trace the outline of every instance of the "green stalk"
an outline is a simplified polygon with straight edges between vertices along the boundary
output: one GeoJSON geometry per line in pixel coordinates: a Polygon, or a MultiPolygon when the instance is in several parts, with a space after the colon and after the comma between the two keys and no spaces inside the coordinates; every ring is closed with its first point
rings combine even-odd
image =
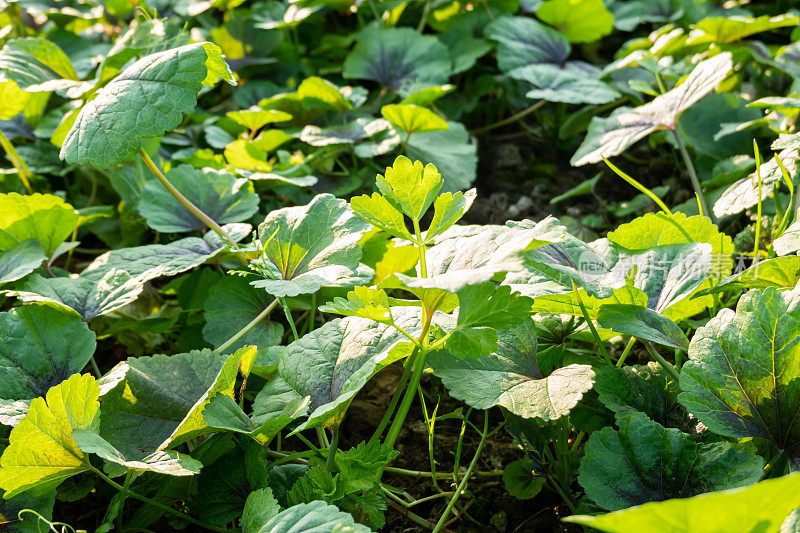
{"type": "Polygon", "coordinates": [[[715,225],[717,222],[713,212],[709,208],[704,195],[693,163],[689,155],[684,142],[676,127],[672,131],[680,152],[688,171],[693,188],[699,200],[700,205],[703,212],[702,214],[710,218],[715,225]]]}
{"type": "Polygon", "coordinates": [[[329,451],[326,463],[326,468],[330,471],[334,463],[334,461],[338,446],[339,434],[339,430],[338,428],[333,431],[333,439],[330,444],[329,451]]]}
{"type": "Polygon", "coordinates": [[[257,316],[229,339],[219,347],[217,351],[221,353],[237,341],[247,333],[269,314],[274,308],[279,301],[275,299],[257,316]]]}
{"type": "Polygon", "coordinates": [[[480,441],[472,460],[464,476],[455,491],[445,510],[433,530],[433,533],[438,533],[443,528],[448,517],[459,497],[466,487],[467,483],[473,472],[486,441],[486,436],[488,432],[488,410],[484,410],[484,426],[480,441]]]}
{"type": "Polygon", "coordinates": [[[755,225],[755,232],[753,258],[756,263],[758,261],[758,257],[760,236],[762,212],[762,178],[760,164],[761,163],[759,150],[755,140],[753,140],[753,145],[756,163],[756,169],[758,181],[758,192],[757,215],[757,219],[755,225]]]}
{"type": "Polygon", "coordinates": [[[108,484],[118,491],[126,493],[130,497],[157,508],[167,513],[171,514],[197,526],[213,531],[224,533],[229,530],[206,523],[194,518],[155,500],[146,497],[130,490],[115,482],[104,474],[99,470],[89,465],[89,469],[97,475],[108,484]]]}
{"type": "Polygon", "coordinates": [[[438,409],[438,403],[434,409],[432,416],[428,416],[427,408],[423,392],[421,387],[417,387],[417,390],[421,406],[422,406],[424,418],[426,425],[428,441],[428,453],[429,463],[431,470],[431,480],[436,491],[441,493],[442,491],[437,482],[436,471],[436,463],[434,453],[434,431],[436,416],[438,409]]]}
{"type": "Polygon", "coordinates": [[[624,350],[616,364],[617,367],[620,368],[623,366],[626,359],[630,353],[633,347],[637,340],[637,337],[631,337],[628,342],[624,350]]]}
{"type": "Polygon", "coordinates": [[[543,100],[539,100],[527,108],[511,116],[486,126],[472,130],[470,133],[475,134],[483,133],[491,130],[517,121],[532,113],[544,105],[547,101],[543,100]]]}
{"type": "Polygon", "coordinates": [[[370,439],[369,443],[377,442],[391,419],[396,407],[402,396],[406,386],[411,376],[413,366],[413,362],[416,358],[419,348],[416,346],[404,367],[403,373],[399,381],[390,403],[373,435],[370,439]]]}
{"type": "Polygon", "coordinates": [[[659,198],[649,189],[640,183],[635,179],[617,167],[603,156],[603,160],[609,168],[624,180],[638,190],[646,195],[654,201],[657,205],[665,214],[670,215],[672,214],[670,210],[663,201],[659,198]]]}
{"type": "Polygon", "coordinates": [[[123,490],[121,493],[121,499],[119,507],[118,516],[118,524],[117,526],[121,531],[124,524],[123,516],[124,510],[124,506],[129,493],[129,489],[130,485],[133,479],[134,470],[128,470],[126,474],[123,486],[123,490]]]}
{"type": "Polygon", "coordinates": [[[295,342],[300,338],[296,326],[285,298],[278,298],[284,311],[285,316],[289,324],[294,337],[295,342]]]}
{"type": "Polygon", "coordinates": [[[659,363],[659,365],[677,381],[679,380],[680,376],[678,372],[675,367],[663,358],[653,347],[651,342],[645,340],[644,344],[652,358],[659,363]]]}
{"type": "MultiPolygon", "coordinates": [[[[425,362],[427,351],[422,348],[416,355],[413,365],[413,372],[408,385],[405,390],[403,398],[394,420],[391,425],[384,442],[390,446],[394,446],[402,428],[408,412],[413,401],[413,399],[425,368],[425,362]]],[[[427,334],[427,327],[424,333],[427,334]]]]}
{"type": "Polygon", "coordinates": [[[412,219],[415,235],[417,240],[419,257],[420,275],[421,278],[427,278],[428,274],[425,252],[426,252],[426,248],[422,241],[420,228],[418,220],[412,219]]]}
{"type": "Polygon", "coordinates": [[[584,319],[588,325],[598,346],[598,352],[601,357],[610,364],[613,364],[610,357],[607,352],[604,344],[600,337],[594,324],[588,316],[588,311],[583,303],[574,280],[572,283],[573,287],[573,291],[578,302],[584,319]]]}
{"type": "Polygon", "coordinates": [[[30,182],[33,175],[13,145],[1,130],[0,132],[0,144],[7,154],[10,161],[17,171],[20,180],[28,193],[32,195],[33,191],[30,182]]]}
{"type": "MultiPolygon", "coordinates": [[[[145,164],[176,200],[209,228],[235,248],[236,244],[233,240],[217,222],[212,219],[196,206],[181,193],[169,182],[144,149],[140,149],[139,154],[145,164]]],[[[246,265],[248,261],[245,255],[241,252],[237,252],[237,256],[242,264],[246,265]]]]}

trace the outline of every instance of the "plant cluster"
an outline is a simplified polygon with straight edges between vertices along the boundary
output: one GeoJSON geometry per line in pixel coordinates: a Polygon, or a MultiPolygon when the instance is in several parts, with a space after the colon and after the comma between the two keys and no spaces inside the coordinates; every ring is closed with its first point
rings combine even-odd
{"type": "MultiPolygon", "coordinates": [[[[0,178],[0,529],[16,532],[117,531],[319,532],[525,530],[792,532],[800,528],[800,204],[800,132],[800,17],[780,2],[717,5],[703,0],[418,0],[28,1],[0,2],[0,143],[8,163],[0,178]],[[483,179],[494,144],[512,140],[563,159],[548,210],[593,198],[600,208],[580,216],[519,217],[497,225],[474,211],[498,173],[483,179]],[[637,190],[632,200],[609,199],[598,184],[611,178],[637,190]],[[368,397],[382,386],[389,391],[382,400],[368,397]],[[661,163],[668,175],[646,175],[661,163]],[[496,513],[494,498],[512,503],[496,513]]],[[[521,176],[505,176],[518,195],[525,185],[521,176]]]]}

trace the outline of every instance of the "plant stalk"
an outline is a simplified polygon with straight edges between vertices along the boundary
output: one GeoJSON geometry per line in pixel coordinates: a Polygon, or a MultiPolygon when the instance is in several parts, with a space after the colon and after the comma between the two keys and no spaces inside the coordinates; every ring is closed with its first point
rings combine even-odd
{"type": "Polygon", "coordinates": [[[631,337],[628,342],[624,350],[616,364],[616,367],[620,368],[623,366],[626,359],[630,353],[633,347],[637,340],[637,337],[631,337]]]}
{"type": "Polygon", "coordinates": [[[217,351],[221,353],[236,342],[246,334],[262,320],[267,317],[278,303],[278,299],[276,298],[257,316],[249,323],[219,347],[217,351]]]}
{"type": "Polygon", "coordinates": [[[404,365],[404,369],[395,391],[385,412],[380,422],[373,435],[370,439],[370,443],[378,441],[393,415],[397,405],[403,395],[406,386],[411,376],[413,367],[413,362],[419,349],[420,348],[416,347],[410,357],[409,363],[404,365]]]}
{"type": "Polygon", "coordinates": [[[651,342],[645,340],[644,344],[652,358],[659,363],[659,365],[677,381],[680,379],[680,375],[673,365],[664,359],[653,347],[651,342]]]}
{"type": "Polygon", "coordinates": [[[30,182],[33,175],[13,145],[1,130],[0,132],[0,144],[7,154],[10,161],[17,171],[20,180],[28,193],[32,195],[33,191],[30,182]]]}
{"type": "Polygon", "coordinates": [[[712,210],[710,210],[704,195],[693,163],[689,155],[684,142],[676,127],[672,131],[682,157],[687,168],[694,191],[697,196],[704,215],[710,218],[713,223],[716,224],[717,220],[712,210]]]}
{"type": "Polygon", "coordinates": [[[543,100],[539,100],[527,108],[511,116],[486,126],[481,127],[471,131],[470,133],[475,134],[483,133],[517,121],[532,113],[544,105],[547,101],[543,100]]]}
{"type": "Polygon", "coordinates": [[[410,381],[405,390],[401,404],[387,434],[386,439],[383,441],[390,446],[394,446],[402,428],[408,412],[412,403],[422,376],[425,366],[425,361],[427,352],[423,350],[419,350],[416,355],[413,365],[413,372],[410,381]]]}

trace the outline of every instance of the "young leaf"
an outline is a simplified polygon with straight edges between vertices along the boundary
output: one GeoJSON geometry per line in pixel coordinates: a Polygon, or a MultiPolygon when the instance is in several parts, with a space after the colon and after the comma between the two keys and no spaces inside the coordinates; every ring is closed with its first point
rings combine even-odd
{"type": "Polygon", "coordinates": [[[667,429],[649,419],[641,412],[617,417],[619,431],[608,427],[592,434],[586,444],[578,479],[589,497],[603,508],[612,511],[653,501],[693,496],[704,492],[742,487],[757,482],[761,477],[764,462],[761,457],[727,442],[697,444],[690,436],[676,429],[667,429]]]}
{"type": "Polygon", "coordinates": [[[432,131],[445,130],[449,128],[446,121],[427,108],[414,105],[402,104],[392,104],[381,107],[381,115],[391,123],[409,134],[432,131]]]}
{"type": "Polygon", "coordinates": [[[434,214],[425,236],[424,242],[428,244],[435,238],[447,231],[450,227],[461,219],[471,206],[477,194],[475,189],[471,189],[464,193],[460,192],[453,193],[447,192],[439,195],[434,202],[434,214]]]}
{"type": "Polygon", "coordinates": [[[694,26],[694,31],[687,42],[689,46],[713,42],[720,43],[731,43],[752,35],[777,28],[797,26],[800,19],[794,15],[785,14],[772,17],[767,16],[755,17],[734,16],[726,17],[709,17],[699,21],[694,26]]]}
{"type": "Polygon", "coordinates": [[[0,120],[8,120],[13,118],[23,112],[30,97],[29,93],[21,90],[13,80],[7,80],[0,83],[0,120]]]}
{"type": "Polygon", "coordinates": [[[350,210],[347,202],[328,194],[317,195],[307,206],[290,207],[272,211],[258,229],[258,237],[264,252],[259,259],[250,264],[266,278],[251,283],[256,287],[265,289],[269,293],[278,297],[312,294],[324,286],[353,286],[362,252],[357,240],[369,229],[369,225],[350,210]]]}
{"type": "Polygon", "coordinates": [[[504,485],[508,493],[520,500],[526,500],[535,497],[541,490],[547,481],[546,477],[534,475],[531,465],[531,460],[523,458],[508,464],[503,471],[503,477],[504,485]]]}
{"type": "Polygon", "coordinates": [[[94,427],[99,411],[99,385],[91,375],[75,375],[47,391],[46,398],[37,398],[32,402],[27,416],[11,431],[10,444],[0,459],[0,486],[6,499],[33,488],[42,486],[53,488],[66,478],[87,470],[90,465],[86,456],[77,446],[71,435],[74,430],[94,427]]]}
{"type": "Polygon", "coordinates": [[[402,213],[399,208],[392,204],[385,196],[374,192],[371,196],[363,195],[352,198],[350,203],[353,211],[360,217],[373,226],[388,233],[394,237],[409,240],[414,240],[414,236],[407,229],[402,213]]]}
{"type": "MultiPolygon", "coordinates": [[[[0,376],[0,406],[12,405],[19,400],[28,400],[43,396],[49,389],[81,371],[88,363],[96,348],[95,335],[79,318],[47,306],[33,305],[15,308],[0,314],[0,366],[4,369],[0,376]]],[[[16,425],[22,413],[16,412],[12,417],[0,413],[0,424],[16,425]]]]}
{"type": "Polygon", "coordinates": [[[607,158],[621,153],[630,145],[656,131],[666,129],[675,129],[679,115],[718,86],[727,76],[733,67],[732,57],[730,53],[724,52],[716,56],[698,63],[685,80],[670,91],[658,96],[650,102],[636,108],[623,107],[616,110],[607,118],[592,118],[586,138],[570,161],[573,166],[601,162],[603,157],[607,158]]]}
{"type": "Polygon", "coordinates": [[[97,93],[96,97],[84,106],[67,135],[61,148],[60,157],[73,164],[89,164],[101,168],[120,163],[133,157],[148,139],[159,136],[179,126],[184,114],[193,110],[197,102],[197,96],[204,85],[211,85],[221,77],[230,83],[235,84],[217,46],[209,43],[197,43],[145,56],[125,69],[122,73],[97,93]]]}
{"type": "Polygon", "coordinates": [[[347,493],[359,491],[368,491],[379,486],[384,468],[400,454],[389,445],[377,442],[366,443],[362,442],[354,448],[336,453],[335,468],[339,473],[339,479],[342,489],[347,493]]]}
{"type": "Polygon", "coordinates": [[[352,110],[352,105],[349,100],[345,99],[341,92],[338,88],[328,81],[316,76],[312,76],[303,80],[297,88],[297,96],[302,100],[313,100],[321,102],[332,108],[342,112],[352,110]]]}
{"type": "Polygon", "coordinates": [[[609,533],[628,533],[632,531],[645,531],[657,533],[681,533],[689,531],[696,533],[720,533],[732,531],[751,533],[766,531],[777,531],[791,511],[800,505],[800,472],[779,478],[762,481],[744,489],[736,489],[701,495],[685,499],[674,499],[662,502],[650,503],[616,512],[597,516],[577,515],[565,518],[569,522],[580,524],[609,533]]]}
{"type": "MultiPolygon", "coordinates": [[[[248,220],[258,209],[259,199],[249,181],[239,179],[227,172],[222,172],[207,168],[200,170],[195,169],[189,165],[180,165],[170,169],[166,174],[166,178],[190,201],[213,220],[221,225],[248,220]]],[[[184,232],[205,229],[206,225],[179,203],[171,193],[157,180],[149,180],[145,186],[137,209],[154,230],[167,233],[184,232]]]]}
{"type": "Polygon", "coordinates": [[[8,250],[18,244],[29,239],[36,239],[48,257],[52,255],[61,243],[70,236],[79,218],[77,211],[70,205],[57,196],[36,193],[24,196],[16,193],[0,194],[0,250],[8,250]]]}
{"type": "Polygon", "coordinates": [[[391,324],[393,321],[391,313],[391,302],[386,294],[384,290],[359,286],[348,292],[345,298],[338,297],[325,306],[320,308],[320,311],[339,314],[345,316],[353,316],[365,318],[381,323],[387,324],[391,324]]]}
{"type": "Polygon", "coordinates": [[[386,168],[385,176],[379,175],[376,178],[378,189],[389,202],[397,207],[409,218],[419,221],[435,200],[443,183],[442,177],[433,164],[423,165],[421,161],[413,162],[405,156],[398,156],[391,167],[386,168]]]}
{"type": "Polygon", "coordinates": [[[258,130],[268,123],[281,122],[291,120],[292,116],[288,113],[276,110],[265,110],[256,106],[247,110],[231,111],[225,115],[252,131],[258,130]]]}
{"type": "Polygon", "coordinates": [[[539,418],[547,421],[557,419],[569,413],[587,391],[592,388],[594,373],[590,366],[574,364],[556,370],[546,377],[541,374],[536,361],[536,337],[531,320],[529,320],[515,329],[498,331],[498,348],[493,352],[478,359],[456,357],[444,351],[430,353],[428,360],[434,371],[442,380],[451,395],[477,409],[487,409],[497,404],[524,418],[539,418]]]}
{"type": "Polygon", "coordinates": [[[536,11],[537,17],[555,28],[572,43],[587,43],[596,41],[612,32],[614,19],[613,15],[607,10],[602,0],[546,0],[536,11]]]}
{"type": "Polygon", "coordinates": [[[683,391],[679,396],[679,401],[704,424],[716,433],[731,437],[761,437],[774,441],[779,448],[794,456],[800,453],[800,421],[796,415],[800,388],[800,368],[797,364],[798,345],[797,340],[800,333],[800,289],[782,292],[769,288],[763,291],[751,290],[739,300],[736,310],[724,309],[705,326],[698,329],[690,344],[689,360],[682,366],[680,384],[683,391]]]}
{"type": "Polygon", "coordinates": [[[646,341],[650,341],[682,350],[688,350],[689,342],[682,330],[672,321],[659,313],[650,309],[628,304],[607,304],[601,306],[597,319],[600,326],[622,334],[630,335],[646,341]]]}

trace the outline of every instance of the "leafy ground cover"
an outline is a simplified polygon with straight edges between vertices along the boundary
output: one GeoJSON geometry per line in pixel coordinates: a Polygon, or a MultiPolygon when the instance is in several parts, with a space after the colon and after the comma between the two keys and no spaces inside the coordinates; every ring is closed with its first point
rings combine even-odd
{"type": "Polygon", "coordinates": [[[0,3],[0,144],[4,156],[0,190],[0,531],[241,531],[245,533],[411,531],[795,532],[800,528],[800,264],[800,132],[800,18],[790,2],[716,2],[697,0],[395,0],[21,1],[0,3]]]}

